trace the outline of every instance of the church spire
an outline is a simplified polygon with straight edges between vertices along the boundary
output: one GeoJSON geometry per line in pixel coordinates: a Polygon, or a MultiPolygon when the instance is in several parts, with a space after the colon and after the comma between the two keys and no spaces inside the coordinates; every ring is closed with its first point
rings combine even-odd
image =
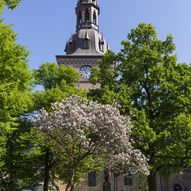
{"type": "Polygon", "coordinates": [[[79,31],[81,29],[85,29],[92,28],[98,31],[99,31],[98,21],[98,17],[100,13],[100,10],[98,5],[98,1],[96,0],[78,0],[77,6],[76,9],[77,23],[76,27],[76,31],[79,31]]]}
{"type": "Polygon", "coordinates": [[[107,42],[104,38],[102,34],[99,33],[99,29],[98,18],[100,11],[98,4],[98,0],[78,0],[76,8],[76,15],[77,19],[76,32],[72,34],[68,41],[67,41],[65,49],[66,55],[57,55],[56,58],[59,65],[63,64],[67,66],[73,66],[80,73],[81,77],[79,81],[79,87],[84,88],[92,89],[93,88],[99,88],[99,85],[94,85],[90,84],[89,79],[92,69],[95,66],[99,67],[99,62],[103,57],[105,53],[109,50],[109,46],[107,42]]]}

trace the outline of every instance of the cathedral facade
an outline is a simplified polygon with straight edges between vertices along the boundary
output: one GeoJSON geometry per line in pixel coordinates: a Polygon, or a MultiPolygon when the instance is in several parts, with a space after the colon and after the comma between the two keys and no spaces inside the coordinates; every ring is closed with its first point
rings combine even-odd
{"type": "MultiPolygon", "coordinates": [[[[99,62],[107,51],[110,50],[109,46],[103,36],[99,31],[99,19],[100,9],[98,4],[98,0],[78,0],[77,5],[75,10],[76,16],[76,31],[69,39],[66,43],[65,52],[67,53],[64,55],[57,55],[56,57],[58,65],[63,64],[67,66],[72,66],[80,72],[80,80],[78,86],[81,88],[96,88],[88,81],[90,76],[92,67],[99,66],[99,62]]],[[[143,189],[138,185],[139,180],[138,176],[115,176],[113,173],[107,176],[103,173],[91,172],[87,174],[86,180],[81,186],[76,188],[76,191],[138,191],[143,189]]],[[[191,191],[191,172],[188,170],[180,174],[175,174],[167,178],[163,178],[158,175],[157,181],[157,185],[158,191],[191,191]]]]}

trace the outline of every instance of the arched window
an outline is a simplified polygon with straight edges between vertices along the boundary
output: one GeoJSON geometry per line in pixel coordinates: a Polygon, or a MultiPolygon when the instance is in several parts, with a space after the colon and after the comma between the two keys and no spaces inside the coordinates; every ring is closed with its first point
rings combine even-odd
{"type": "Polygon", "coordinates": [[[127,186],[132,186],[133,184],[133,179],[132,175],[124,175],[124,185],[127,186]]]}
{"type": "Polygon", "coordinates": [[[97,24],[97,16],[95,11],[94,10],[93,17],[93,23],[96,24],[97,24]]]}
{"type": "Polygon", "coordinates": [[[174,187],[174,191],[182,191],[182,189],[181,185],[177,184],[175,184],[174,187]]]}
{"type": "Polygon", "coordinates": [[[84,48],[87,49],[88,49],[90,44],[90,40],[89,36],[88,31],[86,31],[84,39],[84,48]]]}
{"type": "Polygon", "coordinates": [[[88,186],[93,187],[91,186],[96,186],[96,172],[89,172],[88,175],[88,186]]]}
{"type": "Polygon", "coordinates": [[[90,40],[88,39],[84,39],[84,48],[87,49],[89,48],[90,40]]]}
{"type": "Polygon", "coordinates": [[[85,14],[85,22],[89,22],[89,17],[90,19],[89,15],[89,11],[90,10],[86,9],[85,14]]]}
{"type": "Polygon", "coordinates": [[[99,41],[99,47],[100,51],[104,52],[104,43],[103,36],[102,36],[99,41]]]}
{"type": "Polygon", "coordinates": [[[80,24],[82,20],[82,16],[80,11],[79,13],[79,17],[78,15],[79,21],[80,24]]]}
{"type": "Polygon", "coordinates": [[[69,50],[72,51],[74,50],[75,46],[75,40],[71,37],[69,40],[69,45],[68,43],[69,47],[69,50]]]}

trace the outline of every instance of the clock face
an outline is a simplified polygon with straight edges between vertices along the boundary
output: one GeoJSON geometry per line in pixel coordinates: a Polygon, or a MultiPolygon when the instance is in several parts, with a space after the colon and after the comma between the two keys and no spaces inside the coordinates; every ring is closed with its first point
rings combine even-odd
{"type": "Polygon", "coordinates": [[[89,79],[91,74],[91,70],[92,70],[91,66],[85,65],[87,66],[82,66],[80,69],[80,73],[81,77],[85,79],[89,79]]]}

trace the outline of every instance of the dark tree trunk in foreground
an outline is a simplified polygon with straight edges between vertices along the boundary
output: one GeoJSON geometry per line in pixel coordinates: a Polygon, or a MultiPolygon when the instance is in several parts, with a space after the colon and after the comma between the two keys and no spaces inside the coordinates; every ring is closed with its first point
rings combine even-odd
{"type": "Polygon", "coordinates": [[[49,179],[49,172],[48,171],[44,172],[46,173],[44,179],[43,191],[48,191],[49,179]]]}
{"type": "Polygon", "coordinates": [[[7,191],[16,191],[16,172],[17,172],[15,168],[16,164],[15,166],[15,160],[14,162],[15,157],[14,153],[15,151],[14,142],[16,138],[15,134],[13,133],[9,138],[6,145],[6,151],[7,149],[6,156],[7,154],[5,162],[7,167],[8,167],[9,181],[7,187],[7,191]]]}
{"type": "Polygon", "coordinates": [[[9,182],[7,191],[16,191],[15,185],[13,181],[9,182]]]}
{"type": "Polygon", "coordinates": [[[50,154],[48,150],[45,155],[45,163],[44,176],[44,180],[43,191],[48,191],[49,182],[50,178],[49,167],[49,162],[50,154]]]}
{"type": "Polygon", "coordinates": [[[148,177],[148,185],[149,191],[157,191],[156,184],[156,173],[151,171],[149,176],[148,177]]]}
{"type": "Polygon", "coordinates": [[[75,170],[71,170],[71,174],[69,182],[67,184],[65,191],[74,191],[75,185],[74,179],[75,177],[75,170]]]}

